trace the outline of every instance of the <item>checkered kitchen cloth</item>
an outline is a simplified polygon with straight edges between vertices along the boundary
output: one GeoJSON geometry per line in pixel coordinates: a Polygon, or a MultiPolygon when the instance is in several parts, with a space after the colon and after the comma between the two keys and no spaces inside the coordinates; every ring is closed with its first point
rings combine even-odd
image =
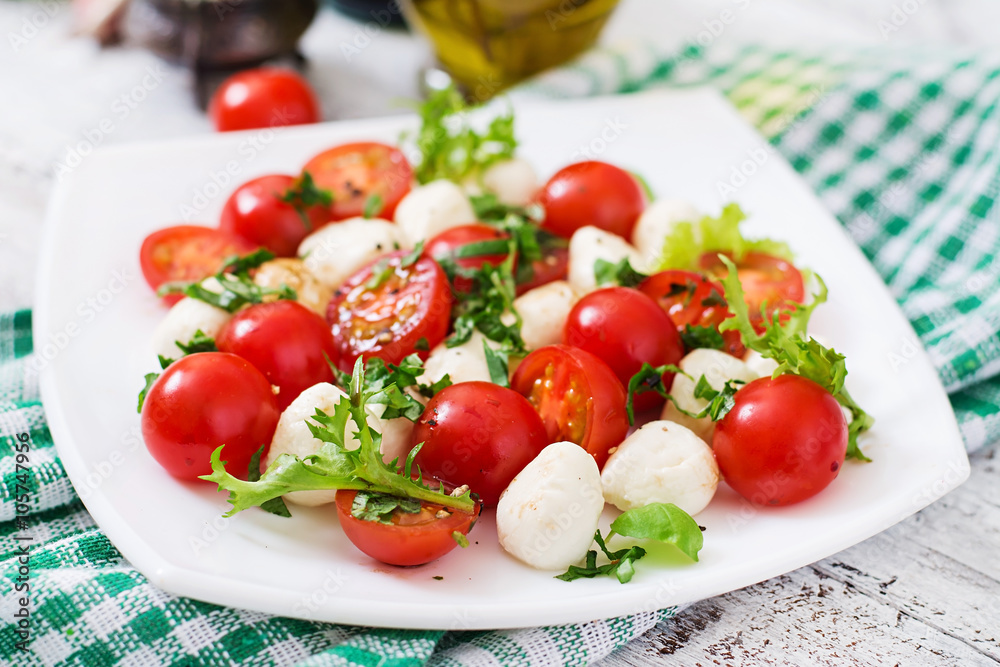
{"type": "MultiPolygon", "coordinates": [[[[970,451],[1000,437],[1000,347],[996,341],[1000,325],[1000,221],[995,203],[1000,172],[1000,56],[887,50],[813,57],[720,45],[665,55],[650,47],[594,52],[577,63],[532,82],[516,95],[568,96],[630,91],[658,85],[713,85],[719,87],[795,166],[843,223],[885,279],[932,356],[950,396],[970,451]]],[[[0,588],[0,660],[16,665],[206,664],[301,665],[530,665],[548,663],[585,664],[603,656],[678,611],[669,610],[579,625],[498,632],[439,632],[379,630],[329,625],[219,607],[169,595],[150,586],[122,557],[97,528],[77,498],[55,454],[38,398],[37,379],[31,372],[30,313],[0,316],[0,588]],[[17,649],[19,555],[29,535],[32,640],[25,651],[17,649]],[[20,433],[31,435],[30,474],[17,470],[16,443],[20,433]],[[19,517],[15,496],[18,483],[29,488],[30,513],[19,517]]]]}

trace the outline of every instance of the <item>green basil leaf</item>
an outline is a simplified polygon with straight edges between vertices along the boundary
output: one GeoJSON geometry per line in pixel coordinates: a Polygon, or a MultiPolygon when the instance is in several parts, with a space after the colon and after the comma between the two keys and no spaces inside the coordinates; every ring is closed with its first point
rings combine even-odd
{"type": "Polygon", "coordinates": [[[701,529],[693,518],[677,506],[669,503],[655,503],[629,510],[620,515],[611,525],[611,530],[620,535],[642,539],[650,539],[674,545],[692,560],[698,561],[698,554],[703,546],[703,535],[701,529]]]}

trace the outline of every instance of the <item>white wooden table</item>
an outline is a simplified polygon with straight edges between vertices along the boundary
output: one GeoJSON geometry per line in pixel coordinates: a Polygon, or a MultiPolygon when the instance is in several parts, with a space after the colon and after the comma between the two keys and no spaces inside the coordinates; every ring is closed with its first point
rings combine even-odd
{"type": "MultiPolygon", "coordinates": [[[[755,586],[695,604],[679,618],[663,624],[606,659],[603,664],[752,665],[928,664],[989,665],[1000,663],[1000,475],[995,446],[974,456],[970,482],[934,505],[884,533],[821,562],[755,586]]],[[[123,49],[101,51],[88,41],[70,38],[68,8],[52,1],[38,4],[0,0],[0,243],[0,311],[30,306],[46,199],[55,182],[54,165],[65,161],[81,141],[105,145],[211,131],[191,100],[189,73],[166,65],[146,53],[123,49]],[[95,130],[107,119],[112,131],[95,130]]],[[[889,39],[905,42],[994,46],[1000,4],[989,0],[952,0],[949,4],[911,0],[625,0],[603,37],[607,43],[646,38],[680,44],[726,7],[741,4],[740,18],[720,39],[768,41],[787,45],[844,42],[877,44],[885,40],[878,21],[889,19],[895,5],[917,8],[889,39]]],[[[302,42],[328,119],[393,113],[396,99],[416,96],[417,69],[431,61],[425,44],[408,34],[380,32],[364,44],[360,25],[325,10],[302,42]],[[348,63],[341,44],[365,45],[348,63]]]]}

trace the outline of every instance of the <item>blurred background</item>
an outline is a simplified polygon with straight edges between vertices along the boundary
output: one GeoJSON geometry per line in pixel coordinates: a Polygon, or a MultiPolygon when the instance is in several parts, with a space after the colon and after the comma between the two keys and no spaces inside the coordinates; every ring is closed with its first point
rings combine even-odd
{"type": "Polygon", "coordinates": [[[58,176],[55,167],[81,143],[99,146],[212,132],[214,127],[201,107],[208,95],[236,61],[264,44],[281,64],[301,67],[318,96],[324,121],[399,113],[403,99],[419,97],[428,70],[439,62],[427,34],[434,39],[441,57],[465,81],[487,81],[490,92],[508,86],[526,73],[555,64],[587,47],[594,39],[603,47],[652,45],[660,54],[692,44],[763,43],[771,46],[812,49],[876,46],[890,42],[931,48],[947,45],[969,48],[994,44],[1000,4],[985,0],[745,0],[627,0],[551,0],[407,0],[402,7],[393,0],[341,0],[316,5],[315,0],[214,0],[210,2],[135,0],[123,10],[119,0],[0,0],[0,159],[0,244],[11,244],[24,264],[0,264],[0,310],[30,306],[45,203],[58,176]],[[497,71],[481,71],[483,50],[510,69],[497,84],[497,71]],[[489,31],[504,12],[520,15],[501,37],[489,31]],[[570,35],[558,43],[537,36],[539,28],[550,35],[554,26],[570,35]],[[404,12],[412,21],[419,16],[424,30],[408,31],[401,21],[404,12]],[[546,11],[527,22],[523,10],[541,2],[546,11]],[[191,16],[191,6],[201,4],[201,16],[191,16]],[[216,69],[211,59],[229,62],[216,69]]]}

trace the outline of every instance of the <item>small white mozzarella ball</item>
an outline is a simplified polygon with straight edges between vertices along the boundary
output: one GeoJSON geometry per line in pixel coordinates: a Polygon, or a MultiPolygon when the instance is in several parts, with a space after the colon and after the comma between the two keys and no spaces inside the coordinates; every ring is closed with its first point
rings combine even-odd
{"type": "Polygon", "coordinates": [[[707,506],[715,494],[720,478],[719,470],[712,451],[702,439],[685,427],[669,421],[654,421],[646,424],[627,438],[607,460],[601,476],[605,499],[623,511],[655,503],[672,503],[691,515],[697,514],[707,506]]]}
{"type": "MultiPolygon", "coordinates": [[[[186,297],[177,302],[170,310],[154,332],[152,344],[153,353],[172,359],[179,359],[185,354],[176,344],[176,340],[187,344],[199,330],[209,337],[215,338],[232,316],[226,311],[194,298],[186,297]]],[[[211,284],[206,281],[202,284],[211,290],[211,284]]],[[[213,277],[212,282],[218,285],[213,277]]]]}
{"type": "MultiPolygon", "coordinates": [[[[424,374],[417,380],[422,384],[432,384],[440,380],[447,374],[453,384],[472,381],[491,381],[489,370],[483,345],[485,338],[479,331],[474,331],[469,340],[462,344],[451,348],[442,343],[433,349],[424,363],[424,374]]],[[[497,349],[500,345],[489,340],[490,348],[497,349]]]]}
{"type": "Polygon", "coordinates": [[[480,195],[485,191],[493,193],[501,203],[511,206],[524,206],[530,203],[539,187],[538,176],[530,163],[520,158],[513,158],[493,164],[480,174],[475,174],[466,179],[462,185],[468,195],[480,195]]]}
{"type": "Polygon", "coordinates": [[[632,232],[632,242],[641,255],[647,266],[661,256],[665,239],[671,232],[675,224],[679,222],[689,222],[693,223],[701,219],[702,215],[689,201],[675,199],[658,199],[649,205],[639,218],[632,232]]]}
{"type": "MultiPolygon", "coordinates": [[[[331,416],[338,404],[347,395],[340,388],[328,383],[319,383],[303,391],[281,414],[265,461],[269,467],[280,455],[286,453],[301,458],[317,454],[325,443],[313,436],[307,424],[319,409],[331,416]]],[[[314,506],[334,502],[336,490],[293,491],[283,497],[294,504],[308,506],[314,506]]],[[[348,420],[346,444],[348,450],[359,448],[360,444],[356,438],[357,428],[352,420],[348,420]]],[[[371,410],[367,421],[370,427],[381,433],[384,428],[384,422],[371,410]]]]}
{"type": "Polygon", "coordinates": [[[770,358],[765,358],[758,352],[754,350],[748,350],[744,356],[743,361],[746,366],[759,377],[771,376],[778,365],[776,361],[770,358]]]}
{"type": "Polygon", "coordinates": [[[597,289],[594,266],[599,258],[612,263],[617,263],[627,257],[633,267],[639,269],[640,255],[638,251],[621,237],[592,226],[579,228],[572,236],[569,246],[569,282],[578,293],[585,294],[597,289]]]}
{"type": "MultiPolygon", "coordinates": [[[[697,382],[703,374],[712,388],[717,391],[721,391],[728,380],[740,380],[747,382],[757,379],[758,375],[746,366],[743,361],[718,350],[700,348],[692,351],[680,361],[679,367],[692,377],[676,374],[670,392],[680,408],[696,413],[707,407],[709,401],[693,396],[697,382]]],[[[682,425],[693,432],[707,443],[711,442],[714,431],[714,424],[709,417],[694,419],[680,412],[672,402],[668,400],[662,414],[662,418],[682,425]]]]}
{"type": "Polygon", "coordinates": [[[528,350],[532,350],[548,345],[561,343],[564,325],[569,313],[580,297],[567,281],[555,281],[528,291],[514,300],[514,307],[522,319],[521,335],[528,350]]]}
{"type": "MultiPolygon", "coordinates": [[[[278,289],[284,284],[296,292],[296,299],[299,303],[320,315],[325,317],[328,304],[332,296],[332,289],[321,283],[317,277],[307,268],[302,260],[295,258],[279,258],[263,263],[254,274],[254,283],[262,287],[278,289]]],[[[274,295],[271,299],[276,299],[278,295],[274,295]]]]}
{"type": "Polygon", "coordinates": [[[453,227],[476,222],[476,216],[467,196],[459,186],[449,180],[437,180],[413,189],[399,202],[394,215],[395,221],[413,245],[422,240],[427,240],[444,231],[453,227]]]}
{"type": "Polygon", "coordinates": [[[563,570],[584,558],[592,543],[604,505],[600,472],[592,456],[576,444],[569,442],[558,442],[548,446],[512,480],[499,499],[496,516],[499,544],[511,555],[529,565],[542,570],[563,570]]]}
{"type": "Polygon", "coordinates": [[[305,238],[298,248],[298,254],[303,260],[304,265],[327,288],[334,290],[360,269],[385,254],[409,245],[403,232],[395,223],[381,219],[367,219],[358,217],[328,224],[305,238]]]}

